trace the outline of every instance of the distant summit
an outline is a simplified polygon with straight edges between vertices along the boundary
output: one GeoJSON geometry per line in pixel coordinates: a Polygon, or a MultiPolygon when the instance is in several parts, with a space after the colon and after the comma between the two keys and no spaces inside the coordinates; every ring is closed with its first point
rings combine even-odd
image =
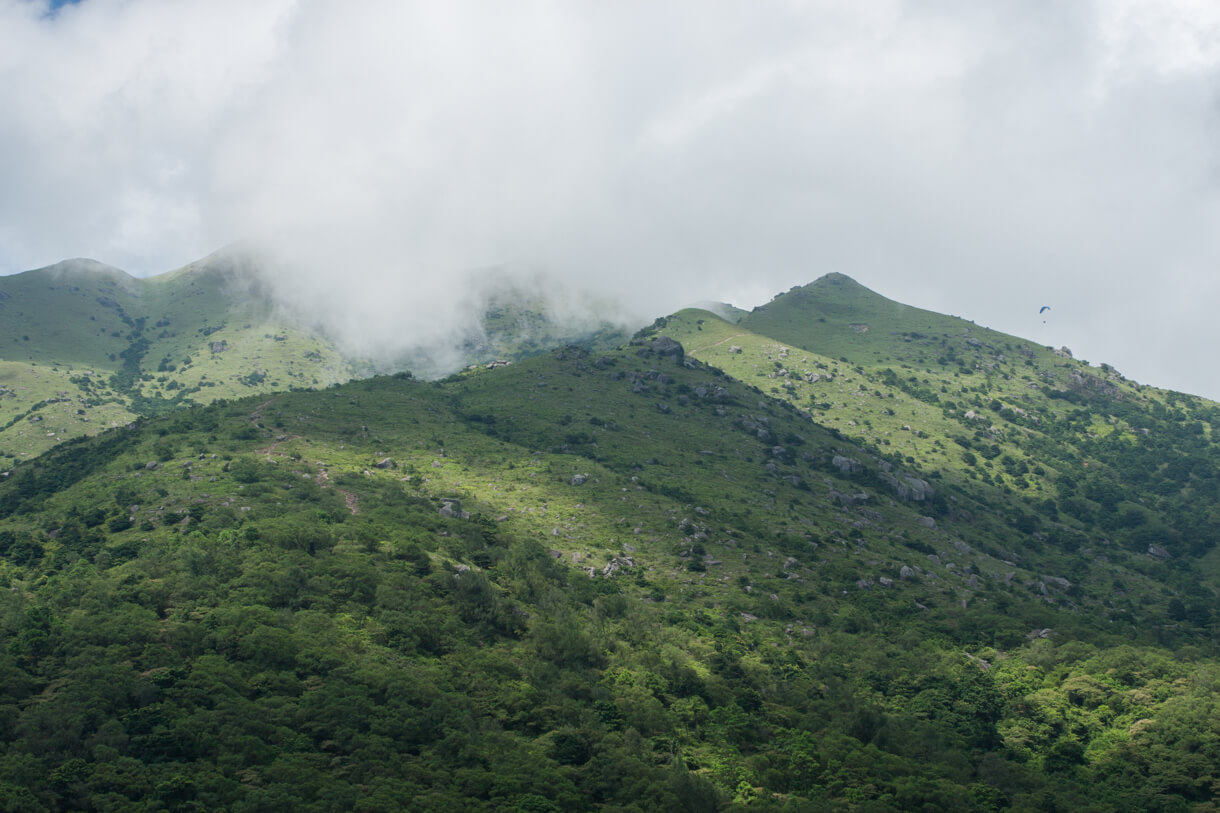
{"type": "Polygon", "coordinates": [[[134,279],[126,271],[90,258],[74,258],[64,260],[42,268],[25,272],[23,274],[44,275],[54,278],[76,275],[116,277],[130,279],[134,279]]]}
{"type": "Polygon", "coordinates": [[[867,290],[864,286],[859,283],[849,276],[838,272],[830,272],[820,277],[802,288],[811,289],[826,287],[853,287],[867,290]]]}
{"type": "Polygon", "coordinates": [[[707,300],[695,303],[690,306],[691,307],[712,313],[721,318],[729,322],[738,322],[747,315],[750,311],[734,306],[729,303],[707,300]]]}
{"type": "Polygon", "coordinates": [[[827,302],[848,301],[855,303],[859,297],[874,297],[880,300],[890,301],[859,283],[848,275],[836,272],[832,272],[822,276],[812,282],[802,286],[795,286],[788,291],[777,294],[770,303],[757,307],[754,311],[765,310],[775,303],[786,298],[791,299],[802,299],[814,297],[827,302]]]}

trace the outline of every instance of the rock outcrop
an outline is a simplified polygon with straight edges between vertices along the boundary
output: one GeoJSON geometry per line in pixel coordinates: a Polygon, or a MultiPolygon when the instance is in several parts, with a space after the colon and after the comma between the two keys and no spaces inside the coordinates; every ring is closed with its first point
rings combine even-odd
{"type": "Polygon", "coordinates": [[[860,473],[863,469],[862,464],[857,460],[840,455],[835,455],[832,459],[832,465],[839,470],[842,475],[849,476],[860,473]]]}
{"type": "Polygon", "coordinates": [[[661,336],[653,340],[650,346],[650,350],[657,356],[673,358],[680,361],[684,358],[685,355],[683,346],[675,340],[666,336],[661,336]]]}

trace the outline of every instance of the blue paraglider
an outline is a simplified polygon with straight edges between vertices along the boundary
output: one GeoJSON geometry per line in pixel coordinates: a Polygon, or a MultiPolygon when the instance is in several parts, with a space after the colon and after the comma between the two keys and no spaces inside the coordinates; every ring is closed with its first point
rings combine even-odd
{"type": "MultiPolygon", "coordinates": [[[[1050,306],[1045,305],[1040,308],[1039,313],[1040,315],[1050,310],[1050,306]]],[[[1044,318],[1043,322],[1045,325],[1046,321],[1044,318]]]]}

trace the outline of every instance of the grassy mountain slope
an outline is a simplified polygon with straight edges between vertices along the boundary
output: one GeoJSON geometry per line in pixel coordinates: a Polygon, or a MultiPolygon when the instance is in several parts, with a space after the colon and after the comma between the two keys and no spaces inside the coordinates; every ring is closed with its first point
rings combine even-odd
{"type": "Polygon", "coordinates": [[[103,365],[111,353],[117,353],[127,347],[121,338],[112,333],[127,331],[120,314],[123,307],[131,308],[138,282],[119,270],[88,260],[74,260],[41,270],[0,279],[0,310],[11,345],[4,348],[4,358],[47,364],[70,359],[84,365],[103,365]]]}
{"type": "Polygon", "coordinates": [[[380,371],[410,369],[423,376],[445,375],[454,365],[524,358],[554,345],[577,340],[590,346],[610,346],[626,338],[609,323],[588,324],[578,319],[557,320],[545,299],[503,284],[477,304],[483,317],[453,348],[420,348],[395,360],[373,360],[343,348],[324,333],[301,323],[275,304],[250,262],[234,254],[218,253],[178,270],[142,280],[90,260],[75,260],[0,279],[0,326],[11,341],[0,348],[0,465],[31,458],[62,441],[174,409],[260,392],[315,388],[380,371]]]}
{"type": "Polygon", "coordinates": [[[90,261],[69,261],[48,268],[0,278],[0,317],[13,346],[3,349],[0,400],[0,453],[13,460],[28,459],[60,441],[172,409],[268,389],[325,385],[351,376],[351,366],[329,342],[300,329],[276,313],[270,301],[251,284],[246,270],[230,261],[216,257],[176,272],[142,280],[90,261]]]}
{"type": "MultiPolygon", "coordinates": [[[[746,329],[805,347],[816,348],[824,355],[866,365],[878,360],[888,364],[926,365],[946,359],[969,369],[973,367],[971,357],[981,348],[993,350],[1013,342],[1014,337],[975,325],[970,321],[917,308],[885,298],[842,274],[830,273],[809,284],[781,294],[737,320],[746,329]]],[[[1049,350],[1021,342],[1037,359],[1049,350]]]]}
{"type": "MultiPolygon", "coordinates": [[[[1207,549],[1153,557],[1121,534],[1146,526],[1169,529],[1184,491],[1203,512],[1216,500],[1197,465],[1142,505],[1142,525],[1103,528],[1128,507],[1080,478],[1077,511],[1040,514],[1009,477],[1024,477],[1063,499],[1064,470],[1010,474],[976,466],[951,466],[816,422],[791,402],[693,359],[666,340],[649,335],[606,354],[568,348],[517,364],[426,384],[394,376],[187,409],[67,445],[18,467],[0,485],[0,628],[4,637],[0,798],[9,809],[588,810],[1209,809],[1220,773],[1214,620],[1203,615],[1185,568],[1207,549]]],[[[1125,498],[1140,486],[1121,469],[1126,448],[1171,424],[1145,435],[1115,429],[1083,451],[1125,498]]],[[[768,340],[689,312],[668,322],[714,347],[742,345],[729,361],[764,352],[768,340]]],[[[1190,430],[1159,450],[1165,472],[1201,453],[1190,430]]],[[[864,372],[798,351],[840,378],[881,390],[864,372]]],[[[930,402],[893,385],[884,401],[930,410],[930,402]]],[[[1056,419],[1086,439],[1101,407],[1091,403],[1089,423],[1056,419]]],[[[1207,405],[1174,401],[1172,421],[1207,405]]]]}
{"type": "MultiPolygon", "coordinates": [[[[854,358],[813,352],[825,325],[816,314],[835,311],[820,304],[820,291],[828,291],[833,306],[847,289],[863,314],[879,314],[893,304],[852,283],[833,277],[782,297],[769,307],[781,311],[767,328],[783,335],[759,335],[741,324],[731,325],[700,311],[681,312],[657,329],[687,344],[693,354],[744,380],[762,383],[770,394],[785,399],[821,423],[864,445],[940,473],[948,482],[988,501],[992,509],[1017,519],[1034,546],[1046,541],[1079,557],[1072,570],[1092,569],[1096,554],[1115,547],[1135,556],[1191,561],[1216,547],[1216,522],[1210,508],[1217,496],[1213,427],[1220,413],[1211,401],[1134,384],[1103,364],[1100,369],[1011,336],[979,331],[958,319],[920,315],[919,331],[910,321],[893,325],[876,315],[866,334],[846,328],[852,348],[827,340],[834,352],[854,352],[854,358]]],[[[864,323],[848,313],[837,318],[839,326],[864,323]]],[[[1212,594],[1204,589],[1195,600],[1208,601],[1212,594]]]]}

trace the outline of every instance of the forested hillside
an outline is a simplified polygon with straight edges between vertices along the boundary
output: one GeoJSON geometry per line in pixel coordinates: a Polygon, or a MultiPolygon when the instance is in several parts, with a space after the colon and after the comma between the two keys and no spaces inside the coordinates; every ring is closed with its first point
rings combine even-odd
{"type": "Polygon", "coordinates": [[[0,486],[0,628],[4,640],[0,798],[5,809],[188,810],[1212,810],[1220,785],[1215,597],[1213,404],[1146,389],[1009,337],[902,336],[870,316],[868,360],[843,347],[827,355],[705,312],[682,312],[614,352],[567,347],[524,362],[428,383],[403,375],[183,409],[59,447],[14,469],[0,486]],[[922,348],[908,357],[890,352],[889,341],[922,348]]]}

